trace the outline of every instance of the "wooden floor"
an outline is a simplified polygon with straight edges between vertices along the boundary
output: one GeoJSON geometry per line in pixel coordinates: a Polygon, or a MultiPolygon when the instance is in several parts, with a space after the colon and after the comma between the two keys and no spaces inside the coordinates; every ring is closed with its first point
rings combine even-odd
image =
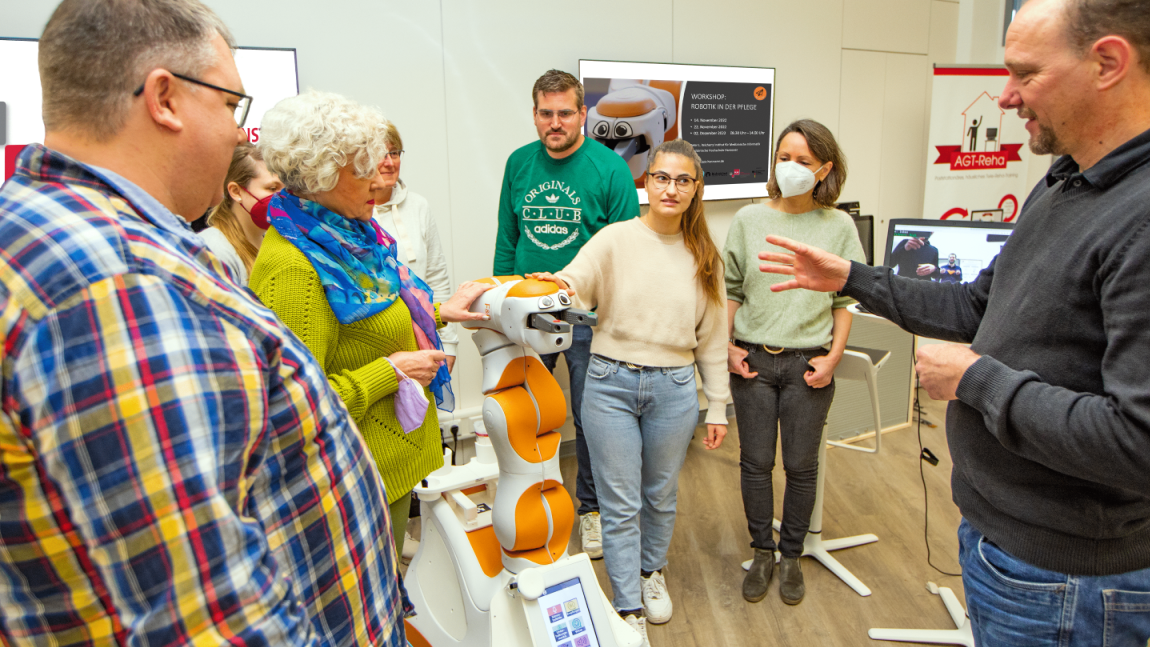
{"type": "MultiPolygon", "coordinates": [[[[666,625],[648,626],[652,647],[851,646],[908,644],[873,641],[866,636],[871,627],[945,629],[955,628],[940,598],[927,592],[926,581],[951,587],[962,600],[961,578],[943,576],[927,564],[923,535],[923,488],[919,473],[918,444],[914,427],[884,435],[882,453],[876,455],[829,447],[823,535],[827,539],[870,533],[878,535],[879,542],[835,552],[834,556],[874,591],[870,597],[861,597],[812,558],[801,560],[807,592],[801,605],[787,607],[778,597],[777,568],[766,599],[751,605],[741,597],[742,561],[753,557],[740,495],[737,428],[734,424],[721,448],[709,452],[701,446],[702,427],[697,431],[680,478],[677,523],[664,573],[674,605],[674,618],[666,625]]],[[[920,393],[927,416],[937,427],[922,426],[923,444],[942,460],[936,468],[924,463],[930,506],[930,539],[933,563],[946,571],[958,572],[956,530],[961,517],[950,499],[949,479],[951,468],[943,426],[945,406],[920,393]]],[[[572,494],[576,465],[574,456],[562,458],[563,479],[572,494]]],[[[781,507],[784,480],[780,457],[775,472],[776,518],[781,507]]],[[[593,563],[604,591],[610,599],[611,588],[602,559],[593,563]]],[[[580,551],[577,529],[572,534],[570,552],[580,551]]],[[[418,537],[418,520],[413,519],[412,532],[418,537]]]]}
{"type": "MultiPolygon", "coordinates": [[[[884,435],[882,454],[875,455],[829,447],[823,535],[827,539],[867,533],[878,534],[879,542],[836,552],[836,557],[874,591],[870,597],[861,597],[812,558],[801,560],[808,594],[802,603],[791,608],[778,598],[777,568],[766,600],[751,605],[741,597],[742,561],[753,556],[740,498],[737,430],[734,426],[721,448],[709,452],[701,446],[702,427],[697,431],[680,478],[677,522],[664,574],[674,605],[674,619],[664,625],[648,627],[652,647],[848,646],[900,644],[870,640],[865,632],[872,627],[949,629],[955,628],[939,597],[926,591],[927,580],[951,587],[962,600],[961,578],[943,576],[927,564],[923,536],[923,491],[918,468],[918,446],[914,427],[884,435]]],[[[945,405],[931,401],[921,392],[928,419],[939,425],[934,429],[922,426],[923,443],[942,459],[937,468],[924,463],[930,502],[930,537],[933,563],[946,571],[958,572],[956,531],[960,516],[949,495],[950,464],[943,426],[945,405]]],[[[776,519],[782,503],[783,472],[780,457],[775,472],[776,519]]],[[[570,491],[576,469],[574,456],[563,460],[562,473],[570,491]]],[[[604,562],[594,562],[602,588],[611,597],[604,562]]],[[[572,553],[580,550],[577,531],[570,540],[572,553]]]]}

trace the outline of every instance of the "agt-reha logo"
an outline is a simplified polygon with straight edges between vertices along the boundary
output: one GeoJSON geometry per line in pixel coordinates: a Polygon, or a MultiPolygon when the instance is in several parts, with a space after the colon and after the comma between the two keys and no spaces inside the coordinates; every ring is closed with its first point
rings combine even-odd
{"type": "Polygon", "coordinates": [[[1001,143],[1002,121],[1005,111],[999,107],[997,97],[992,97],[984,90],[961,114],[963,123],[959,145],[936,145],[939,155],[933,164],[949,164],[952,171],[1006,169],[1009,162],[1023,161],[1019,153],[1023,143],[1009,144],[1001,143]]]}
{"type": "Polygon", "coordinates": [[[522,209],[523,231],[532,242],[542,249],[555,250],[565,247],[578,238],[581,230],[581,209],[576,206],[582,202],[574,189],[562,181],[552,180],[543,183],[527,192],[523,200],[526,204],[522,209]],[[539,197],[545,204],[534,204],[539,197]],[[560,205],[561,200],[568,204],[560,205]],[[556,240],[560,236],[564,238],[556,240]]]}

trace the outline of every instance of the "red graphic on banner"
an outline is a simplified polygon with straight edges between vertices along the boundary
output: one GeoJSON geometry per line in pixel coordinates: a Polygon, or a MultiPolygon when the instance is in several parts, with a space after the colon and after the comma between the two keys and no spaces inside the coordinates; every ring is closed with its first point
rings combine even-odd
{"type": "Polygon", "coordinates": [[[1009,217],[1003,217],[1003,222],[1012,222],[1018,213],[1019,205],[1017,197],[1011,194],[1007,194],[1002,198],[998,204],[998,208],[1002,209],[1004,203],[1006,203],[1009,199],[1013,204],[1013,210],[1009,217]]]}
{"type": "Polygon", "coordinates": [[[961,151],[961,145],[947,145],[939,146],[935,145],[936,149],[938,150],[939,156],[934,162],[934,164],[950,164],[952,158],[961,151]]]}
{"type": "Polygon", "coordinates": [[[16,159],[20,153],[27,145],[6,145],[4,151],[4,172],[3,181],[7,181],[14,173],[16,168],[16,159]]]}
{"type": "Polygon", "coordinates": [[[954,68],[936,67],[934,70],[934,76],[1008,76],[1009,72],[1005,67],[999,68],[954,68]]]}
{"type": "Polygon", "coordinates": [[[959,153],[952,156],[950,167],[951,170],[971,170],[1002,169],[1007,167],[1007,158],[1006,154],[997,152],[993,153],[973,152],[959,153]]]}
{"type": "Polygon", "coordinates": [[[1006,168],[1007,163],[1014,161],[1023,161],[1019,152],[1022,144],[1002,144],[999,151],[982,153],[961,151],[962,145],[951,145],[935,146],[938,152],[938,157],[933,164],[949,164],[952,170],[969,170],[999,168],[1006,168]],[[982,159],[978,156],[988,156],[982,159]]]}
{"type": "Polygon", "coordinates": [[[1023,144],[1004,144],[999,141],[1002,125],[1002,118],[1005,113],[998,105],[998,97],[993,97],[984,91],[962,112],[963,126],[959,145],[936,145],[939,155],[933,164],[949,164],[951,171],[1005,169],[1010,161],[1022,161],[1019,151],[1023,144]]]}
{"type": "Polygon", "coordinates": [[[961,218],[966,218],[968,215],[968,211],[960,207],[956,207],[949,210],[940,217],[940,220],[944,220],[948,219],[953,216],[957,216],[961,218]]]}

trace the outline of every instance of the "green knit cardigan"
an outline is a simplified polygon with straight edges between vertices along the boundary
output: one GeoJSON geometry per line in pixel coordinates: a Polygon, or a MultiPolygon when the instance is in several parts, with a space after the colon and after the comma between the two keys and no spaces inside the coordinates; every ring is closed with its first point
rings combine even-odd
{"type": "MultiPolygon", "coordinates": [[[[441,439],[434,397],[425,386],[425,392],[431,404],[421,428],[405,434],[395,415],[394,398],[398,384],[394,369],[386,358],[394,352],[418,350],[410,311],[400,298],[383,312],[350,324],[340,324],[329,305],[317,273],[302,252],[273,229],[268,229],[250,276],[249,287],[304,343],[314,355],[360,430],[382,476],[389,504],[409,493],[420,480],[442,465],[441,439]]],[[[437,303],[435,313],[437,325],[442,326],[437,303]]]]}

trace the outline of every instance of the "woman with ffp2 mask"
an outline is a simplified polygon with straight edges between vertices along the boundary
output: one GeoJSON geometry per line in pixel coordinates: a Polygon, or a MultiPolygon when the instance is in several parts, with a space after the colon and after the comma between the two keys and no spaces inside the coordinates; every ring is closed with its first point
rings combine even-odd
{"type": "Polygon", "coordinates": [[[806,593],[799,562],[815,501],[819,450],[823,426],[834,395],[833,372],[843,354],[851,326],[850,299],[804,290],[773,293],[769,288],[783,278],[758,271],[758,253],[764,249],[767,234],[783,235],[849,259],[863,261],[865,257],[851,216],[832,208],[846,179],[845,159],[828,128],[810,120],[799,120],[786,127],[777,142],[775,164],[768,186],[769,202],[746,206],[736,213],[724,249],[729,331],[728,366],[740,440],[741,490],[755,557],[743,583],[743,597],[753,603],[765,598],[774,567],[772,474],[777,436],[781,432],[786,483],[780,540],[780,595],[785,604],[798,604],[806,593]]]}

